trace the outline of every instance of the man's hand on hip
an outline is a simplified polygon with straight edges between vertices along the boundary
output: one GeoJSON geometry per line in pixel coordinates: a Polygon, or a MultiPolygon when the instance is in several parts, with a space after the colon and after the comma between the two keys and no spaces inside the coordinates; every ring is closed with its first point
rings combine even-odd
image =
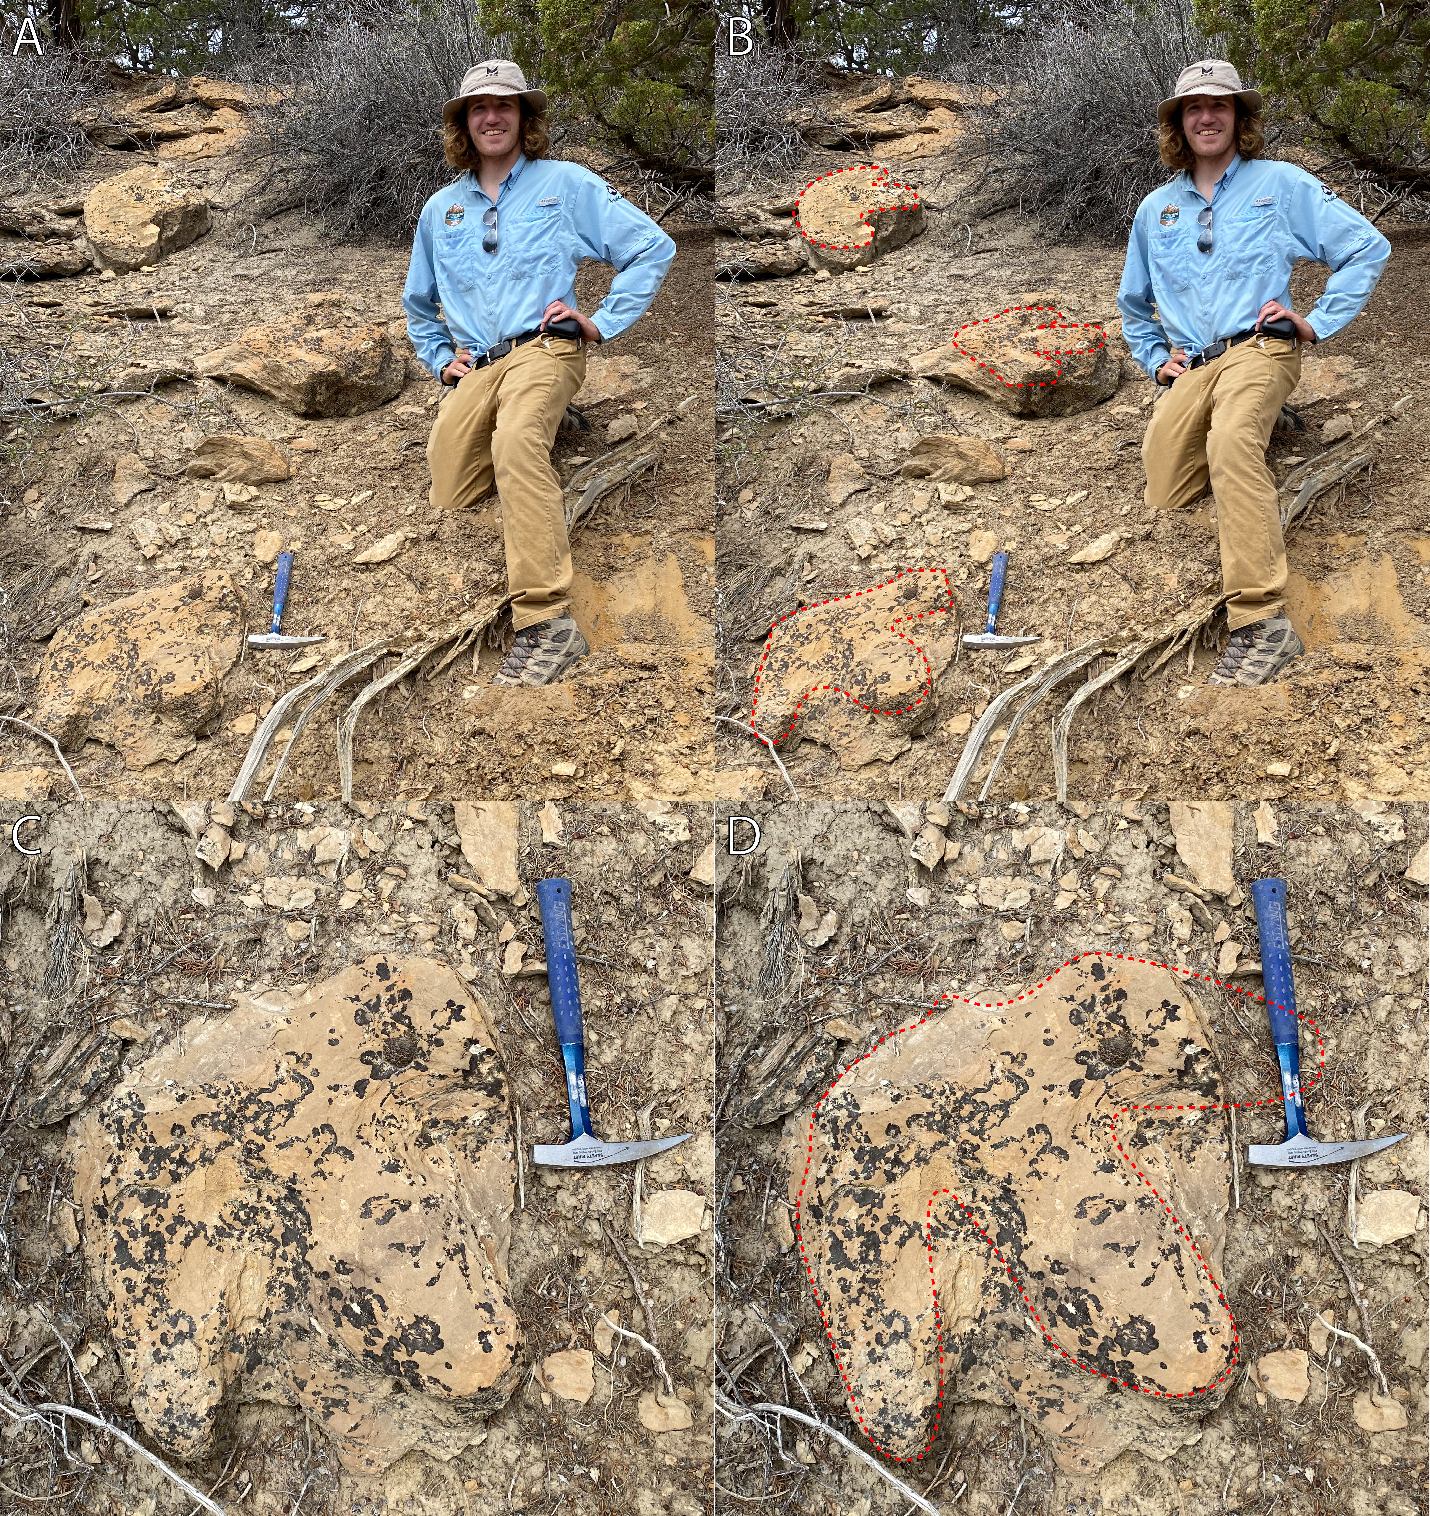
{"type": "Polygon", "coordinates": [[[449,385],[454,385],[471,370],[471,354],[469,350],[463,349],[458,349],[453,360],[446,365],[442,371],[441,377],[443,382],[449,385]]]}
{"type": "Polygon", "coordinates": [[[1294,325],[1297,336],[1304,343],[1314,343],[1317,339],[1316,333],[1307,320],[1277,301],[1268,301],[1260,310],[1256,324],[1258,330],[1267,322],[1289,319],[1294,325]]]}
{"type": "Polygon", "coordinates": [[[574,319],[579,325],[583,338],[589,343],[599,343],[602,339],[600,331],[592,320],[562,301],[557,300],[552,302],[545,310],[541,324],[542,331],[551,322],[574,319]]]}
{"type": "Polygon", "coordinates": [[[1168,360],[1158,369],[1156,377],[1159,383],[1163,385],[1170,385],[1174,379],[1186,371],[1186,354],[1184,349],[1174,348],[1171,352],[1168,360]]]}

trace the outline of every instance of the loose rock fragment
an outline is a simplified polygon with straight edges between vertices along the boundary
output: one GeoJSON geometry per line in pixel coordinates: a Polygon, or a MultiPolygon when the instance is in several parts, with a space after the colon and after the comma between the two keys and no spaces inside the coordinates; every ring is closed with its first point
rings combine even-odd
{"type": "Polygon", "coordinates": [[[1362,1196],[1357,1206],[1356,1225],[1356,1245],[1382,1246],[1414,1235],[1421,1205],[1419,1196],[1407,1191],[1388,1189],[1375,1191],[1362,1196]]]}
{"type": "Polygon", "coordinates": [[[143,166],[100,183],[87,195],[84,205],[85,232],[96,262],[103,269],[127,271],[155,264],[171,252],[190,244],[209,230],[211,222],[209,199],[199,190],[179,185],[168,170],[152,166],[143,166]]]}
{"type": "Polygon", "coordinates": [[[291,469],[286,458],[272,442],[262,438],[219,434],[207,437],[199,444],[184,474],[191,478],[213,478],[220,481],[233,481],[253,484],[284,481],[291,476],[291,469]]]}
{"type": "Polygon", "coordinates": [[[594,1356],[587,1349],[571,1349],[547,1356],[541,1363],[541,1383],[546,1390],[559,1398],[585,1405],[594,1391],[594,1356]]]}
{"type": "Polygon", "coordinates": [[[642,1246],[662,1246],[675,1244],[699,1235],[705,1210],[705,1201],[703,1195],[683,1189],[668,1189],[648,1196],[643,1204],[640,1241],[642,1246]]]}
{"type": "Polygon", "coordinates": [[[493,801],[489,802],[457,802],[454,806],[455,823],[459,834],[463,856],[480,884],[490,890],[507,897],[514,896],[521,886],[517,871],[519,807],[513,802],[493,801]]]}
{"type": "Polygon", "coordinates": [[[688,1429],[694,1424],[690,1408],[682,1401],[648,1389],[640,1395],[638,1402],[638,1418],[643,1426],[656,1433],[666,1433],[688,1429]]]}
{"type": "Polygon", "coordinates": [[[1356,1425],[1367,1432],[1378,1433],[1400,1430],[1409,1425],[1405,1407],[1393,1398],[1385,1398],[1368,1389],[1362,1389],[1354,1396],[1352,1412],[1356,1425]]]}
{"type": "Polygon", "coordinates": [[[1288,1349],[1265,1355],[1257,1361],[1255,1372],[1255,1382],[1260,1389],[1273,1398],[1300,1405],[1309,1391],[1308,1354],[1302,1349],[1288,1349]]]}
{"type": "Polygon", "coordinates": [[[1214,894],[1229,895],[1235,886],[1232,870],[1232,840],[1233,812],[1229,802],[1202,801],[1198,802],[1172,802],[1169,807],[1170,822],[1179,856],[1198,885],[1214,894]]]}

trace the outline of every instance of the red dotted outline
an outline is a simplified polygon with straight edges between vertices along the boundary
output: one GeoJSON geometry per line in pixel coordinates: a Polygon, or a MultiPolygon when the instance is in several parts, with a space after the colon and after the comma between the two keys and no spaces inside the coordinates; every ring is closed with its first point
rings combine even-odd
{"type": "MultiPolygon", "coordinates": [[[[1206,1387],[1178,1394],[1116,1378],[1074,1359],[1047,1331],[1025,1288],[997,1247],[954,1190],[939,1190],[931,1197],[926,1213],[926,1234],[939,1354],[938,1406],[926,1445],[917,1453],[905,1456],[889,1452],[874,1441],[845,1370],[812,1270],[802,1234],[802,1205],[813,1157],[814,1123],[818,1110],[848,1072],[869,1057],[886,1041],[923,1024],[939,1009],[937,1005],[918,1020],[884,1035],[839,1075],[819,1099],[811,1113],[806,1166],[795,1208],[795,1230],[799,1248],[853,1413],[875,1451],[896,1462],[913,1462],[925,1456],[933,1444],[944,1405],[944,1354],[942,1320],[934,1274],[932,1223],[932,1204],[943,1194],[951,1194],[1008,1273],[1042,1332],[1043,1339],[1073,1365],[1129,1389],[1158,1397],[1189,1399],[1207,1395],[1235,1371],[1240,1358],[1240,1338],[1231,1309],[1219,1284],[1186,1228],[1124,1148],[1115,1131],[1118,1118],[1129,1111],[1208,1111],[1283,1103],[1281,1093],[1258,1100],[1201,1105],[1129,1105],[1118,1109],[1108,1125],[1114,1146],[1162,1206],[1191,1249],[1228,1316],[1234,1343],[1232,1361],[1206,1387]]],[[[957,1001],[994,1010],[1026,999],[1051,982],[1060,972],[1085,958],[1099,958],[1145,964],[1204,981],[1266,1005],[1265,997],[1188,969],[1141,958],[1098,950],[1074,956],[1013,1001],[984,1003],[945,993],[938,1002],[957,1001]]],[[[1318,1043],[1318,1067],[1312,1081],[1301,1088],[1307,1094],[1324,1074],[1325,1045],[1318,1025],[1298,1009],[1295,1014],[1315,1031],[1318,1043]]]]}
{"type": "Polygon", "coordinates": [[[1106,346],[1105,328],[1098,322],[1071,322],[1062,311],[1043,305],[1011,306],[993,315],[968,322],[955,331],[951,344],[963,356],[1009,388],[1030,388],[1053,387],[1061,377],[1060,358],[1094,354],[1106,346]],[[958,340],[960,334],[972,327],[998,320],[1009,314],[1027,311],[1046,313],[1055,317],[1056,321],[1042,323],[1033,330],[1061,331],[1094,330],[1103,335],[1090,349],[1034,349],[1035,356],[1051,360],[1056,371],[1053,379],[1034,383],[1008,380],[992,365],[976,359],[958,340]]]}
{"type": "Polygon", "coordinates": [[[796,198],[793,220],[801,235],[814,246],[836,250],[855,250],[870,246],[876,231],[865,218],[883,211],[904,208],[918,208],[919,196],[915,187],[890,178],[888,170],[877,164],[860,164],[829,171],[807,184],[796,198]],[[913,202],[902,201],[892,205],[870,207],[860,212],[859,221],[867,227],[869,235],[862,242],[847,244],[830,244],[817,241],[804,230],[799,219],[800,202],[809,189],[824,180],[846,173],[858,172],[871,169],[877,173],[870,190],[889,188],[905,190],[913,195],[913,202]]]}
{"type": "Polygon", "coordinates": [[[922,647],[902,631],[895,634],[913,647],[923,661],[925,676],[919,696],[908,707],[883,709],[864,704],[853,693],[833,684],[811,686],[799,699],[785,731],[773,739],[755,728],[754,718],[760,695],[760,680],[771,651],[776,632],[782,623],[809,611],[875,592],[912,573],[937,573],[942,575],[950,603],[929,610],[895,618],[888,627],[891,632],[902,622],[945,613],[958,608],[946,569],[919,568],[900,571],[890,579],[873,586],[804,606],[779,618],[771,627],[754,678],[754,694],[751,707],[750,725],[760,739],[772,748],[791,734],[804,706],[813,694],[830,691],[843,697],[863,710],[880,715],[906,714],[917,708],[932,693],[933,673],[929,660],[922,647]]]}

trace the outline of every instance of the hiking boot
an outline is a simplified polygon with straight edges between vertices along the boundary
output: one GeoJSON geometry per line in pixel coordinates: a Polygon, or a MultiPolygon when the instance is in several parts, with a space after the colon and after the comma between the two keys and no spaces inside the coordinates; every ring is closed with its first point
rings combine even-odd
{"type": "Polygon", "coordinates": [[[1306,650],[1284,613],[1252,623],[1233,632],[1228,646],[1219,659],[1209,679],[1211,685],[1255,687],[1272,682],[1288,663],[1306,650]]]}
{"type": "Polygon", "coordinates": [[[498,685],[540,687],[558,681],[572,664],[591,651],[573,618],[568,613],[528,626],[517,633],[512,647],[502,662],[494,681],[498,685]]]}

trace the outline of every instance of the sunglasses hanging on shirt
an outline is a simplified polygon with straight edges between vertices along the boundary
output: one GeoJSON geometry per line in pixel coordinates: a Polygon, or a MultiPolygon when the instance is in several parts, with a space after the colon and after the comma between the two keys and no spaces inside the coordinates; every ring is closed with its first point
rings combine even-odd
{"type": "Polygon", "coordinates": [[[1213,212],[1211,207],[1206,207],[1197,214],[1197,223],[1199,228],[1196,245],[1200,253],[1209,254],[1213,251],[1214,241],[1212,227],[1213,212]]]}
{"type": "Polygon", "coordinates": [[[482,239],[482,245],[483,251],[489,254],[494,254],[498,251],[499,241],[497,224],[498,220],[497,208],[493,206],[487,209],[482,216],[482,224],[484,228],[482,239]]]}

